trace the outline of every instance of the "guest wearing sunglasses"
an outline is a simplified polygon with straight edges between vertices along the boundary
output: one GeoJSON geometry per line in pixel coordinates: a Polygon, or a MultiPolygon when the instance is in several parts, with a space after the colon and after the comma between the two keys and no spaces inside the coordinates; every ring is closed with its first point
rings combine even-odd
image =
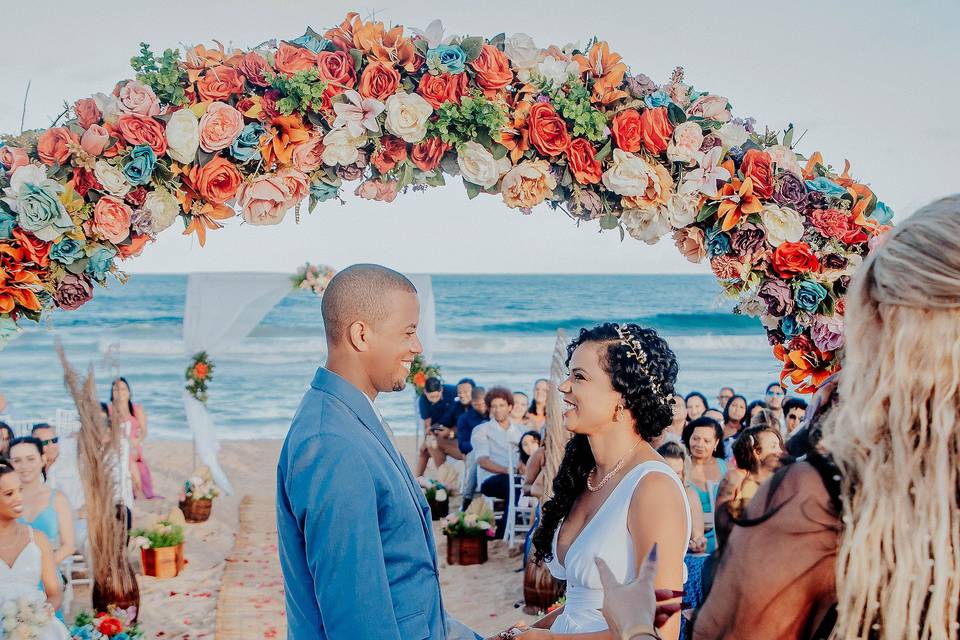
{"type": "Polygon", "coordinates": [[[37,439],[41,445],[44,468],[45,484],[53,490],[58,491],[66,497],[75,516],[78,520],[74,522],[78,547],[86,540],[85,499],[82,484],[75,464],[71,465],[67,457],[76,452],[72,442],[66,444],[68,451],[61,460],[62,443],[53,426],[47,423],[38,423],[33,425],[31,436],[37,439]]]}

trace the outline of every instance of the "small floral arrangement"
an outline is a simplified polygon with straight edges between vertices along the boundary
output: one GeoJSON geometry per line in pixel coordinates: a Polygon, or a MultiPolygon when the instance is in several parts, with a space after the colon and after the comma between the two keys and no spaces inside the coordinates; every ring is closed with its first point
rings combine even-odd
{"type": "Polygon", "coordinates": [[[432,364],[427,364],[425,360],[421,355],[416,355],[412,363],[410,371],[407,378],[407,382],[414,385],[416,392],[418,396],[423,394],[425,385],[428,378],[435,377],[442,378],[440,367],[432,364]]]}
{"type": "Polygon", "coordinates": [[[495,534],[494,517],[492,512],[487,511],[479,514],[460,512],[451,514],[444,519],[443,534],[450,537],[483,536],[493,538],[495,534]]]}
{"type": "Polygon", "coordinates": [[[184,542],[184,528],[167,520],[160,520],[153,525],[131,531],[131,546],[138,548],[148,548],[152,549],[178,546],[184,542]]]}
{"type": "Polygon", "coordinates": [[[332,279],[336,275],[336,271],[332,267],[325,265],[314,265],[308,262],[303,266],[299,268],[296,274],[291,279],[296,289],[308,290],[318,296],[322,295],[332,279]]]}
{"type": "Polygon", "coordinates": [[[15,640],[32,640],[40,637],[46,626],[51,622],[53,615],[53,609],[44,601],[40,601],[26,597],[21,597],[17,599],[9,599],[0,606],[0,637],[15,640]]]}
{"type": "Polygon", "coordinates": [[[201,465],[194,473],[184,484],[184,488],[179,497],[180,501],[191,500],[211,500],[220,495],[220,490],[213,481],[208,467],[201,465]]]}
{"type": "Polygon", "coordinates": [[[430,480],[429,485],[425,490],[425,496],[429,501],[438,502],[446,502],[448,499],[448,493],[445,486],[441,483],[434,480],[430,480]]]}
{"type": "Polygon", "coordinates": [[[186,369],[185,376],[187,382],[185,389],[192,397],[205,404],[208,398],[208,383],[213,377],[214,365],[205,351],[201,351],[194,355],[190,366],[186,369]]]}
{"type": "Polygon", "coordinates": [[[136,607],[124,610],[111,606],[109,612],[94,615],[86,611],[79,613],[70,629],[70,636],[72,640],[102,640],[108,638],[115,640],[141,640],[145,636],[139,625],[129,623],[136,616],[136,607]]]}
{"type": "Polygon", "coordinates": [[[565,605],[566,597],[562,595],[557,601],[548,608],[547,613],[550,613],[564,606],[565,605]]]}

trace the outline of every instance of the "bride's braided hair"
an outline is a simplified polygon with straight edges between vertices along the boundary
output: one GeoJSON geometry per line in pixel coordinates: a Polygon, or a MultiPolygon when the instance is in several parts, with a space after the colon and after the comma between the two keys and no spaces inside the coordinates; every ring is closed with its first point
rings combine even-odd
{"type": "MultiPolygon", "coordinates": [[[[673,419],[674,388],[678,367],[675,356],[665,340],[654,330],[634,324],[606,323],[590,329],[581,329],[579,336],[568,345],[567,367],[576,348],[586,343],[598,343],[606,345],[606,350],[601,352],[600,365],[610,377],[613,388],[624,397],[624,407],[633,418],[635,431],[645,440],[650,441],[661,434],[673,419]]],[[[585,489],[588,476],[596,464],[587,437],[583,435],[574,435],[567,444],[563,458],[554,480],[552,498],[544,504],[541,525],[533,535],[536,561],[553,559],[553,537],[562,520],[569,514],[575,500],[585,489]]]]}

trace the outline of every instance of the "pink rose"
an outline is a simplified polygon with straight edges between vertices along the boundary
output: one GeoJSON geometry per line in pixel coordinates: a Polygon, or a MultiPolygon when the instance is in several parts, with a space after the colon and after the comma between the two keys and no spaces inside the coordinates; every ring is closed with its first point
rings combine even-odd
{"type": "Polygon", "coordinates": [[[727,107],[728,99],[724,97],[715,95],[705,95],[697,99],[690,107],[687,112],[687,116],[696,116],[711,120],[722,122],[728,122],[731,118],[731,114],[727,107]]]}
{"type": "Polygon", "coordinates": [[[74,110],[78,120],[78,124],[85,129],[100,122],[102,114],[96,102],[93,98],[85,98],[75,101],[74,110]]]}
{"type": "Polygon", "coordinates": [[[322,164],[322,156],[324,149],[322,142],[322,136],[312,136],[307,140],[298,144],[294,149],[292,155],[292,166],[303,173],[309,173],[319,168],[322,164]]]}
{"type": "Polygon", "coordinates": [[[85,131],[80,140],[80,144],[84,151],[93,156],[98,156],[102,154],[109,140],[109,133],[107,129],[98,124],[93,124],[85,131]]]}
{"type": "Polygon", "coordinates": [[[368,180],[359,185],[355,191],[355,195],[365,199],[387,202],[391,202],[397,197],[397,189],[398,183],[395,181],[382,182],[377,180],[368,180]]]}
{"type": "Polygon", "coordinates": [[[203,150],[211,153],[227,148],[240,133],[244,126],[243,116],[237,109],[223,102],[212,102],[206,112],[200,120],[199,126],[200,146],[203,150]]]}
{"type": "Polygon", "coordinates": [[[677,247],[680,251],[690,262],[697,263],[701,262],[706,255],[705,236],[703,230],[698,227],[692,226],[676,230],[673,234],[673,238],[677,247]]]}
{"type": "Polygon", "coordinates": [[[238,192],[238,202],[242,210],[242,217],[248,223],[254,225],[274,225],[281,222],[288,208],[290,193],[283,179],[276,175],[263,175],[249,182],[244,182],[238,192]]]}
{"type": "Polygon", "coordinates": [[[282,180],[289,193],[289,196],[286,204],[288,208],[292,208],[306,197],[309,191],[309,179],[305,174],[292,167],[284,167],[277,172],[276,176],[282,180]]]}
{"type": "Polygon", "coordinates": [[[29,163],[29,157],[26,151],[22,148],[7,146],[2,146],[0,149],[0,162],[11,175],[20,167],[25,166],[29,163]]]}
{"type": "Polygon", "coordinates": [[[85,224],[87,232],[91,234],[117,244],[125,240],[130,234],[130,229],[132,214],[132,209],[121,200],[108,195],[100,198],[94,208],[93,217],[85,224]]]}
{"type": "Polygon", "coordinates": [[[160,106],[159,101],[152,88],[136,81],[129,81],[120,90],[118,98],[120,111],[127,113],[134,113],[146,116],[155,116],[160,114],[160,106]]]}

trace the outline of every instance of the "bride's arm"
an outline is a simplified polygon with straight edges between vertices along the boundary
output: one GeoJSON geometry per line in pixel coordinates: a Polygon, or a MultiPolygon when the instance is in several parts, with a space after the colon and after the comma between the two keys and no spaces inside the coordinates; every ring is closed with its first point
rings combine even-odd
{"type": "Polygon", "coordinates": [[[61,583],[54,560],[54,556],[52,548],[47,538],[42,532],[34,531],[34,541],[40,550],[41,554],[41,581],[47,597],[47,601],[54,610],[59,609],[61,604],[62,594],[61,583]]]}

